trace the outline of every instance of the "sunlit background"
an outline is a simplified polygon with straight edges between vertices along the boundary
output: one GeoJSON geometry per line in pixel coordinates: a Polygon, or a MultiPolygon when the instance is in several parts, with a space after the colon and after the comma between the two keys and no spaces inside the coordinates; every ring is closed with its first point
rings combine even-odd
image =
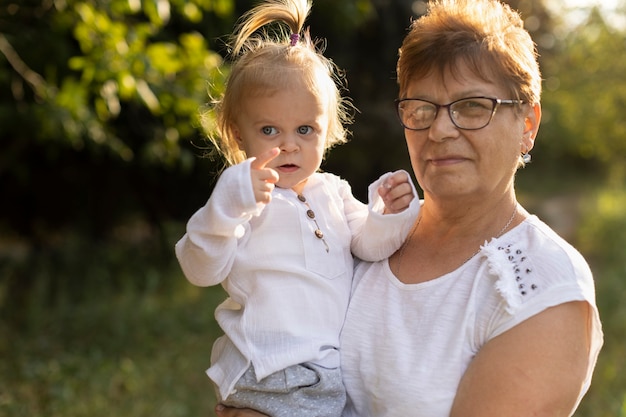
{"type": "MultiPolygon", "coordinates": [[[[215,398],[205,373],[213,341],[219,334],[212,312],[224,295],[220,288],[197,289],[186,282],[173,256],[173,245],[183,233],[185,221],[209,196],[222,161],[211,157],[199,115],[213,96],[220,94],[229,67],[223,40],[237,18],[254,3],[248,0],[1,0],[0,13],[0,417],[94,417],[114,415],[132,417],[209,417],[215,398]]],[[[510,0],[520,11],[538,47],[544,80],[543,121],[533,154],[533,163],[518,173],[517,191],[524,206],[541,217],[581,251],[593,267],[606,340],[591,388],[576,417],[626,417],[626,184],[626,1],[510,0]]],[[[365,198],[367,184],[386,171],[409,167],[403,136],[392,105],[397,93],[394,74],[397,51],[411,18],[424,12],[423,0],[315,0],[309,23],[313,35],[327,40],[326,54],[345,70],[350,94],[358,110],[350,142],[331,151],[323,167],[349,180],[357,197],[365,198]]]]}

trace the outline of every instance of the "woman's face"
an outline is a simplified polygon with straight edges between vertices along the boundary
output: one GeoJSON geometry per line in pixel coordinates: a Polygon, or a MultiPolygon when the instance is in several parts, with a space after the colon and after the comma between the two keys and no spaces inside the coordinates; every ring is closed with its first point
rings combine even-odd
{"type": "MultiPolygon", "coordinates": [[[[405,135],[413,169],[417,179],[425,194],[439,199],[467,197],[483,200],[487,198],[497,199],[513,189],[513,179],[518,166],[520,154],[531,150],[540,120],[540,106],[524,104],[520,113],[516,106],[500,105],[488,126],[478,130],[461,130],[451,122],[447,108],[440,108],[436,118],[428,129],[417,131],[405,129],[405,135]]],[[[487,97],[503,99],[515,99],[507,94],[504,88],[480,78],[462,64],[454,75],[447,70],[442,77],[436,71],[424,78],[409,82],[405,98],[417,98],[440,104],[446,104],[467,97],[487,97]]]]}

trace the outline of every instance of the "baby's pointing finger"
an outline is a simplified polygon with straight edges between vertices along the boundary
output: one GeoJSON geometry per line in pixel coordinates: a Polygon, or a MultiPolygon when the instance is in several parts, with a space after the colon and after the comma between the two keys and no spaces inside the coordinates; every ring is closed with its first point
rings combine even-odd
{"type": "Polygon", "coordinates": [[[277,146],[259,155],[252,161],[251,166],[252,169],[264,169],[267,164],[276,157],[280,152],[280,150],[277,146]]]}

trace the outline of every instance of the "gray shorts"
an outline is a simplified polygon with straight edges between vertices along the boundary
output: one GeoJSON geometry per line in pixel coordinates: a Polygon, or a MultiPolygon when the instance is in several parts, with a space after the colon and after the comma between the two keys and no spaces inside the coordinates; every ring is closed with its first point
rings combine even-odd
{"type": "Polygon", "coordinates": [[[235,390],[222,404],[232,407],[241,408],[251,408],[273,417],[340,417],[347,398],[342,380],[340,368],[329,369],[310,363],[305,363],[292,366],[272,374],[258,382],[253,367],[249,368],[235,385],[235,390]]]}

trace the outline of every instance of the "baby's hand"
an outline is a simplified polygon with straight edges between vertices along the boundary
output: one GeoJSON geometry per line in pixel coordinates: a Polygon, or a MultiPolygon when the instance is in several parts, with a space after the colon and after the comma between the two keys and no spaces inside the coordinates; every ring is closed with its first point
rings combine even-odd
{"type": "Polygon", "coordinates": [[[415,197],[413,194],[412,188],[409,182],[409,178],[406,172],[398,171],[389,176],[379,188],[378,190],[379,194],[382,198],[385,205],[384,214],[393,214],[401,212],[408,208],[410,203],[415,197]]]}
{"type": "Polygon", "coordinates": [[[251,163],[251,180],[255,199],[257,203],[261,203],[268,204],[271,199],[271,194],[274,188],[275,184],[279,179],[278,173],[273,168],[266,168],[266,164],[275,158],[280,152],[280,148],[273,148],[258,156],[251,163]]]}

